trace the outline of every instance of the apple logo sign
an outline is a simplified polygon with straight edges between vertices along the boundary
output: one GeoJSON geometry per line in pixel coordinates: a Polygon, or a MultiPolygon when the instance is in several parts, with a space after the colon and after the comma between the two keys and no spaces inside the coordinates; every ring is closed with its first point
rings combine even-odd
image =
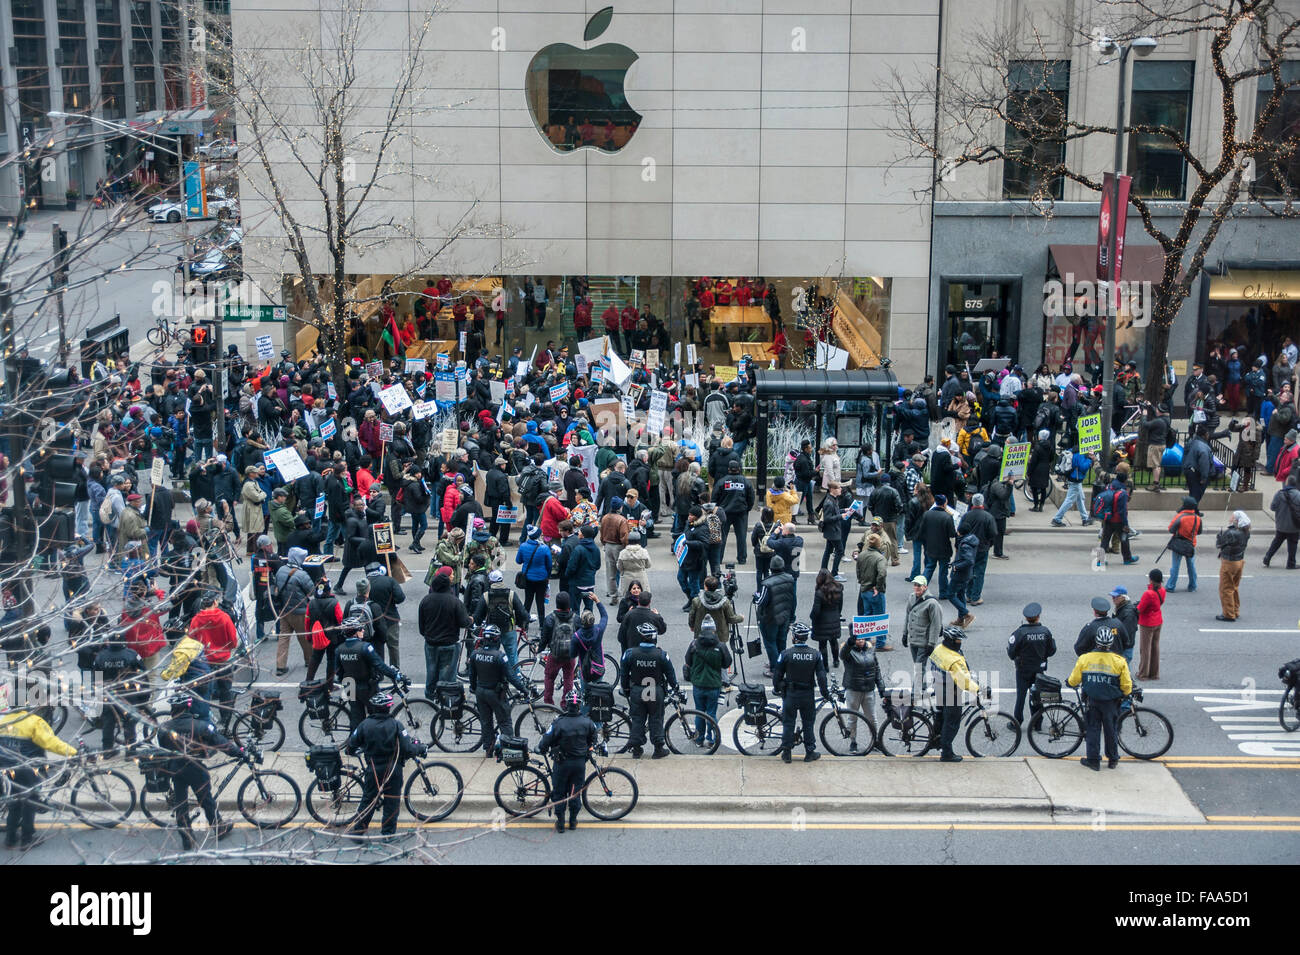
{"type": "MultiPolygon", "coordinates": [[[[615,154],[626,146],[639,127],[642,118],[627,102],[624,89],[627,72],[639,56],[623,44],[607,43],[582,50],[566,43],[555,43],[542,48],[529,63],[525,85],[530,114],[536,127],[551,148],[564,154],[588,147],[615,154]]],[[[610,25],[614,10],[610,5],[590,17],[584,31],[584,42],[590,42],[600,37],[610,25]]]]}

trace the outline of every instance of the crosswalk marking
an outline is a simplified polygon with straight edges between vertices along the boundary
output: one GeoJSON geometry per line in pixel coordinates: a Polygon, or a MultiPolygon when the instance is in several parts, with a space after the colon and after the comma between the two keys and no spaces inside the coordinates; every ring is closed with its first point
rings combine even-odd
{"type": "Polygon", "coordinates": [[[1276,715],[1278,702],[1271,700],[1246,699],[1241,697],[1193,696],[1195,700],[1242,753],[1252,756],[1300,756],[1300,734],[1288,733],[1279,723],[1276,715]]]}

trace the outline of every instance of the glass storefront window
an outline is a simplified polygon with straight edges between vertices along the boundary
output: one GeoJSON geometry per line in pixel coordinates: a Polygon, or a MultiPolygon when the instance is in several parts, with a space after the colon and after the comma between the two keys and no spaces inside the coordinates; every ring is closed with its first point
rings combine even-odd
{"type": "MultiPolygon", "coordinates": [[[[1166,127],[1185,142],[1189,133],[1194,67],[1194,61],[1134,62],[1129,126],[1166,127]]],[[[1178,200],[1184,198],[1186,181],[1186,163],[1183,155],[1168,135],[1162,132],[1137,132],[1129,134],[1127,168],[1133,179],[1132,188],[1134,194],[1146,198],[1178,200]]]]}

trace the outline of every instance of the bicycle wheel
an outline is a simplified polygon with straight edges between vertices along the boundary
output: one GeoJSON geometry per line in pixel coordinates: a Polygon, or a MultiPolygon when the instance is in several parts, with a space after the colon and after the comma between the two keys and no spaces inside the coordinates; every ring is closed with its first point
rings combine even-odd
{"type": "MultiPolygon", "coordinates": [[[[159,793],[144,789],[139,793],[139,806],[148,820],[156,826],[166,829],[175,827],[177,823],[174,807],[171,802],[173,795],[171,791],[159,793]]],[[[191,801],[188,817],[192,823],[197,814],[197,808],[191,801]]]]}
{"type": "Polygon", "coordinates": [[[901,719],[896,715],[886,721],[881,728],[878,738],[880,746],[888,756],[919,756],[927,751],[934,733],[933,726],[928,716],[920,711],[913,711],[905,718],[901,719]]]}
{"type": "Polygon", "coordinates": [[[278,716],[273,716],[268,724],[256,718],[253,713],[242,713],[233,721],[231,728],[231,738],[241,746],[256,744],[264,751],[277,752],[283,746],[286,735],[284,724],[278,716]]]}
{"type": "Polygon", "coordinates": [[[1119,721],[1118,740],[1120,747],[1131,756],[1140,759],[1156,759],[1168,751],[1173,742],[1174,732],[1169,720],[1159,712],[1145,707],[1134,705],[1129,712],[1122,715],[1119,721]]]}
{"type": "Polygon", "coordinates": [[[1064,758],[1075,752],[1084,740],[1084,723],[1075,708],[1064,704],[1055,703],[1044,706],[1038,713],[1031,715],[1027,730],[1028,742],[1037,753],[1048,758],[1064,758]]]}
{"type": "Polygon", "coordinates": [[[61,732],[67,722],[69,715],[68,707],[61,704],[48,707],[48,715],[42,714],[50,726],[53,732],[57,735],[61,732]]]}
{"type": "Polygon", "coordinates": [[[562,714],[559,708],[549,704],[541,703],[536,703],[529,707],[525,708],[516,719],[514,725],[515,736],[527,738],[530,751],[535,751],[544,733],[554,720],[562,714]]]}
{"type": "Polygon", "coordinates": [[[633,810],[639,798],[638,786],[633,776],[622,769],[608,767],[587,776],[581,795],[583,805],[590,814],[600,820],[611,821],[623,818],[633,810]]]}
{"type": "Polygon", "coordinates": [[[631,736],[631,723],[628,713],[620,707],[614,707],[611,719],[598,727],[598,734],[601,740],[606,746],[611,755],[620,754],[626,752],[630,746],[631,736]]]}
{"type": "MultiPolygon", "coordinates": [[[[775,755],[781,750],[783,726],[780,713],[775,707],[767,707],[754,725],[746,723],[743,717],[737,720],[733,728],[733,742],[737,750],[747,756],[766,756],[775,755]]],[[[798,732],[798,722],[796,722],[796,740],[801,739],[798,732]]]]}
{"type": "Polygon", "coordinates": [[[136,790],[129,778],[119,771],[106,769],[88,770],[76,783],[71,790],[71,806],[74,813],[80,820],[93,828],[102,829],[114,828],[128,817],[136,806],[136,790]]]}
{"type": "Polygon", "coordinates": [[[342,768],[338,786],[332,791],[321,789],[318,780],[313,779],[306,791],[306,806],[311,816],[323,825],[332,828],[340,828],[350,825],[363,810],[365,803],[363,792],[363,778],[358,772],[342,768]]]}
{"type": "Polygon", "coordinates": [[[501,809],[511,816],[522,817],[534,815],[549,805],[551,794],[550,784],[545,774],[531,765],[504,770],[497,778],[494,784],[494,798],[501,809]]]}
{"type": "Polygon", "coordinates": [[[156,347],[166,347],[171,337],[164,328],[156,325],[146,331],[146,336],[148,343],[156,347]]]}
{"type": "Polygon", "coordinates": [[[329,746],[338,747],[345,743],[351,732],[351,723],[347,709],[341,702],[332,699],[325,704],[324,716],[314,716],[312,710],[304,709],[299,720],[298,728],[301,739],[309,746],[329,746]]]}
{"type": "Polygon", "coordinates": [[[1300,729],[1300,689],[1294,686],[1285,691],[1279,707],[1279,722],[1286,732],[1295,732],[1300,729]]]}
{"type": "Polygon", "coordinates": [[[621,672],[617,658],[608,653],[604,654],[605,671],[600,678],[603,682],[606,682],[616,687],[620,685],[620,676],[621,672]]]}
{"type": "Polygon", "coordinates": [[[404,799],[407,810],[412,816],[422,822],[438,822],[450,816],[460,804],[464,791],[463,779],[454,766],[444,762],[418,762],[405,784],[404,799]]]}
{"type": "Polygon", "coordinates": [[[876,733],[864,717],[860,716],[855,717],[847,711],[842,710],[837,714],[835,710],[828,710],[819,725],[819,737],[825,750],[835,756],[864,756],[871,752],[876,743],[876,733]]]}
{"type": "Polygon", "coordinates": [[[482,723],[478,711],[466,703],[459,718],[448,719],[440,715],[436,717],[433,726],[433,741],[438,748],[447,753],[468,753],[477,750],[482,743],[482,723]]]}
{"type": "Polygon", "coordinates": [[[238,792],[237,801],[238,808],[246,820],[261,829],[279,829],[292,821],[301,806],[301,793],[295,781],[285,773],[272,770],[259,770],[243,782],[238,792]]]}
{"type": "Polygon", "coordinates": [[[416,697],[409,697],[395,709],[394,714],[400,724],[413,738],[426,743],[431,742],[434,727],[438,717],[438,707],[427,699],[416,697]]]}
{"type": "Polygon", "coordinates": [[[707,714],[693,709],[681,709],[674,712],[665,723],[664,728],[667,746],[675,755],[711,755],[716,752],[720,744],[720,732],[715,719],[707,714]],[[703,732],[699,732],[699,727],[702,722],[703,732]]]}
{"type": "Polygon", "coordinates": [[[991,711],[985,710],[971,720],[966,733],[966,746],[974,757],[1007,757],[1013,754],[1020,743],[1021,729],[1012,715],[1001,711],[991,711]]]}

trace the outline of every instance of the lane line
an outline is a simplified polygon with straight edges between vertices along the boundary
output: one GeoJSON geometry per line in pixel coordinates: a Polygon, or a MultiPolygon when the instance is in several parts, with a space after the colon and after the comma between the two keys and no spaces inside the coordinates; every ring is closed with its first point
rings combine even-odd
{"type": "MultiPolygon", "coordinates": [[[[1101,831],[1091,823],[844,823],[805,823],[800,829],[832,831],[1030,831],[1101,832],[1114,830],[1158,832],[1226,832],[1231,831],[1300,832],[1300,824],[1249,821],[1237,824],[1221,823],[1187,824],[1133,823],[1107,823],[1101,831]]],[[[730,823],[652,822],[636,823],[583,821],[581,828],[617,830],[654,830],[793,831],[790,822],[734,822],[730,823]]],[[[397,824],[399,829],[475,830],[492,828],[492,822],[446,822],[422,824],[402,821],[397,824]]],[[[513,829],[555,829],[552,822],[507,821],[502,831],[513,829]]],[[[39,829],[91,829],[85,825],[38,824],[39,829]]],[[[118,826],[113,831],[165,831],[152,826],[118,826]]],[[[235,824],[236,829],[255,830],[255,826],[243,822],[235,824]]],[[[325,829],[314,822],[304,828],[325,829]]],[[[364,845],[359,839],[355,844],[364,845]]]]}
{"type": "Polygon", "coordinates": [[[1204,633],[1239,633],[1284,634],[1297,634],[1296,628],[1280,629],[1225,628],[1199,628],[1197,632],[1204,633]]]}

